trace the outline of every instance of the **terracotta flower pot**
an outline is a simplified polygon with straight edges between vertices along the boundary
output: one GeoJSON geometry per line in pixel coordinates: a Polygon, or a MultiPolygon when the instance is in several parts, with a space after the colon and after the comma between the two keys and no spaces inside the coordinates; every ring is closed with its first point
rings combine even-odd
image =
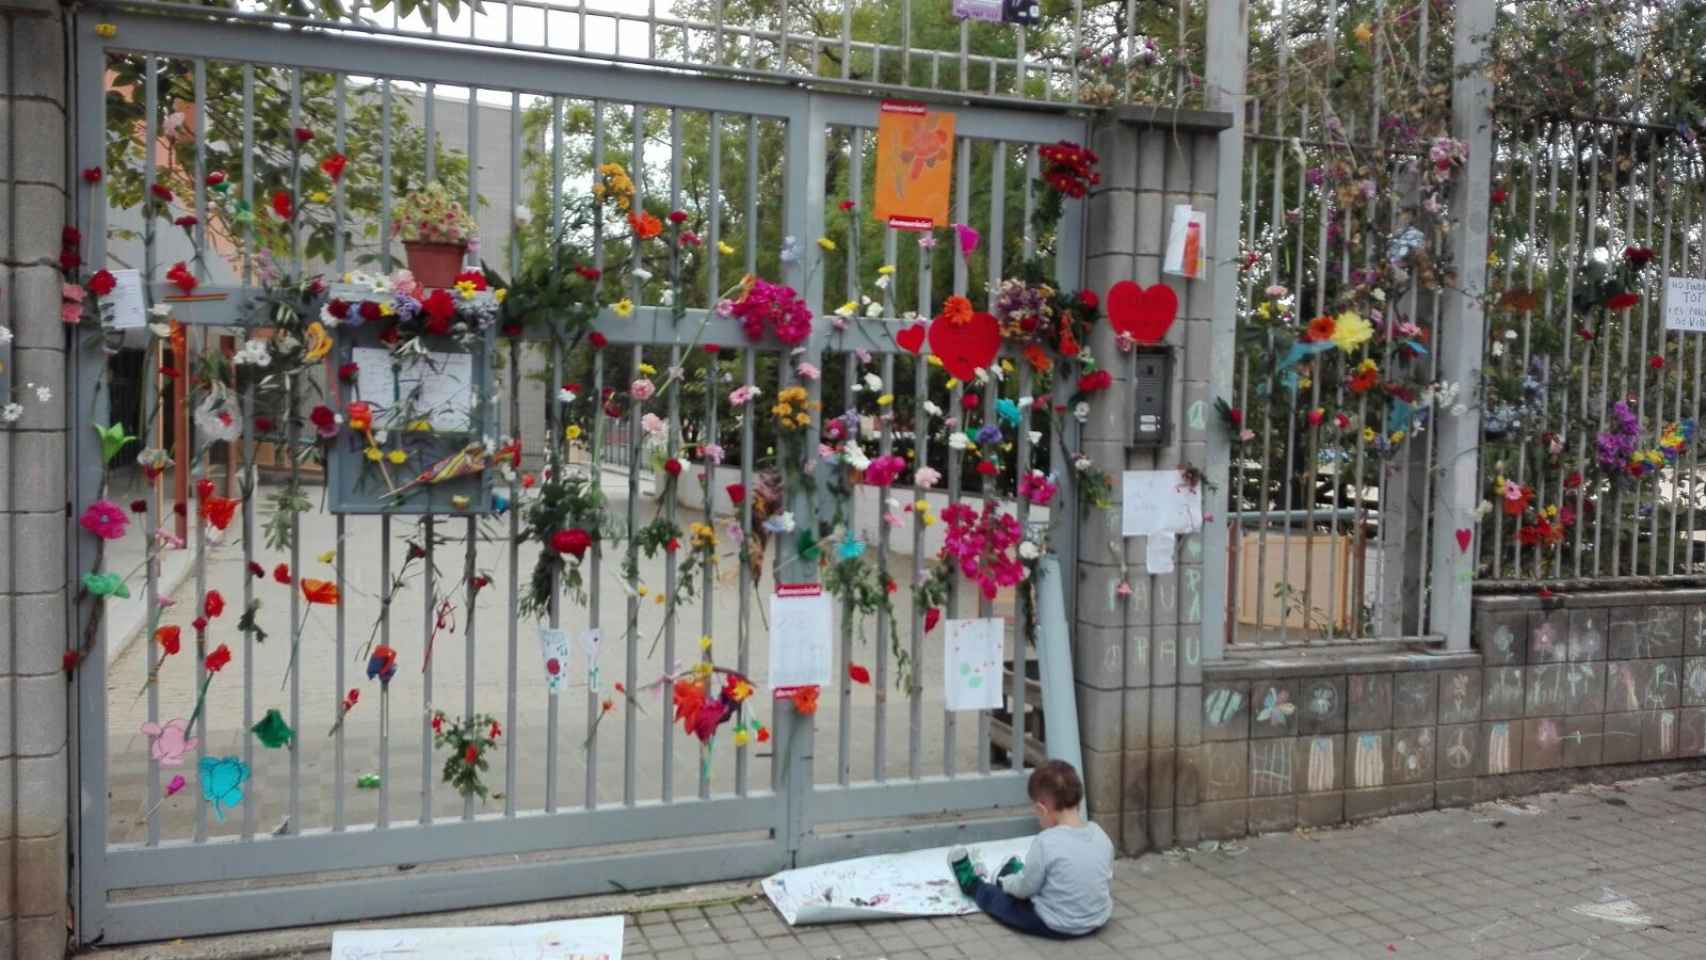
{"type": "Polygon", "coordinates": [[[404,241],[409,271],[419,283],[429,288],[448,288],[454,285],[456,275],[461,271],[466,251],[466,244],[431,243],[404,241]]]}

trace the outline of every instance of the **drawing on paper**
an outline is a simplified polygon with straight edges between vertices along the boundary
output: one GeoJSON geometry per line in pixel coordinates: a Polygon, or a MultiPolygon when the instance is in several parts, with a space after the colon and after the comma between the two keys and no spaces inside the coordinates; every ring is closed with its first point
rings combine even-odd
{"type": "Polygon", "coordinates": [[[381,929],[339,930],[333,934],[331,960],[533,960],[621,960],[624,937],[624,917],[619,915],[575,920],[508,926],[385,930],[381,929]]]}
{"type": "Polygon", "coordinates": [[[601,676],[598,661],[599,651],[601,643],[601,631],[597,628],[590,628],[581,634],[581,645],[585,659],[585,671],[589,693],[598,694],[601,689],[601,676]]]}
{"type": "Polygon", "coordinates": [[[946,621],[944,634],[946,648],[944,662],[945,701],[948,710],[963,711],[999,708],[1002,703],[1001,678],[1004,632],[1004,622],[998,618],[951,620],[946,621]]]}
{"type": "MultiPolygon", "coordinates": [[[[978,912],[976,904],[960,892],[946,863],[946,847],[899,854],[873,856],[784,871],[762,881],[762,889],[788,924],[797,925],[915,916],[953,916],[978,912]]],[[[967,845],[974,859],[987,873],[995,871],[1011,857],[1023,857],[1029,849],[1031,837],[967,845]]]]}
{"type": "Polygon", "coordinates": [[[1353,761],[1355,783],[1356,787],[1378,787],[1384,785],[1385,778],[1382,736],[1376,733],[1366,733],[1357,736],[1353,761]]]}
{"type": "Polygon", "coordinates": [[[556,696],[565,684],[569,660],[569,646],[566,632],[561,629],[542,625],[539,630],[539,635],[547,689],[550,695],[556,696]]]}

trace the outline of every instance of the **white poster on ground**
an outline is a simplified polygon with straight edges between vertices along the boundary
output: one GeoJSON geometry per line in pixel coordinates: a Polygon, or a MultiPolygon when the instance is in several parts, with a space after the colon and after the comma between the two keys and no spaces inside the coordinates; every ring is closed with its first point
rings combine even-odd
{"type": "MultiPolygon", "coordinates": [[[[875,856],[780,872],[764,880],[761,888],[789,925],[871,920],[902,917],[963,915],[979,911],[975,903],[960,892],[946,858],[949,848],[943,847],[907,853],[875,856]]],[[[967,845],[975,860],[982,865],[985,876],[993,876],[1009,858],[1025,856],[1032,841],[1030,837],[967,845]]]]}
{"type": "Polygon", "coordinates": [[[621,960],[624,937],[624,916],[605,917],[510,926],[383,930],[377,929],[341,930],[334,932],[331,954],[333,960],[524,960],[621,960]]]}

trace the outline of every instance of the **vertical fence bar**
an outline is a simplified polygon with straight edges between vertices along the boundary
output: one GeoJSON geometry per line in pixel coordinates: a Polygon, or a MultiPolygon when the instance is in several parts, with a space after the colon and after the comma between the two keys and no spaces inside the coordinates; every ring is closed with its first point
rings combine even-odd
{"type": "MultiPolygon", "coordinates": [[[[923,687],[917,675],[922,663],[925,610],[915,604],[912,619],[911,655],[914,673],[909,696],[909,732],[908,777],[915,780],[922,774],[923,687]]],[[[928,464],[929,387],[930,367],[925,356],[919,355],[914,362],[914,394],[913,401],[915,466],[921,468],[928,464]]],[[[920,250],[918,258],[917,311],[920,316],[928,316],[931,308],[931,259],[926,250],[920,250]]],[[[912,583],[919,583],[924,570],[925,529],[922,510],[913,513],[912,566],[912,583]]],[[[928,502],[927,489],[914,486],[919,500],[928,502]]],[[[894,244],[893,231],[890,231],[890,246],[894,244]]]]}
{"type": "Polygon", "coordinates": [[[422,579],[423,591],[423,710],[421,720],[421,770],[419,823],[428,824],[433,820],[433,723],[433,675],[431,655],[437,632],[436,597],[436,543],[435,516],[429,513],[421,519],[424,559],[422,579]]]}
{"type": "MultiPolygon", "coordinates": [[[[516,796],[517,755],[519,750],[518,707],[519,627],[519,586],[522,573],[520,561],[520,496],[519,475],[523,466],[517,462],[509,473],[507,518],[509,522],[507,596],[508,622],[507,637],[508,651],[505,696],[505,730],[509,738],[505,752],[504,813],[507,818],[516,816],[516,796]]],[[[520,337],[510,338],[507,368],[509,393],[509,435],[518,448],[522,440],[522,429],[520,401],[522,373],[520,337]]],[[[509,194],[512,198],[521,196],[522,112],[520,93],[512,91],[510,99],[510,145],[509,194]]],[[[509,276],[513,282],[520,272],[523,231],[510,212],[509,276]]],[[[547,385],[546,395],[549,399],[552,385],[547,385]]],[[[513,30],[513,8],[511,4],[511,26],[513,30]]]]}
{"type": "MultiPolygon", "coordinates": [[[[551,119],[550,132],[551,154],[550,212],[548,240],[552,257],[560,257],[562,236],[564,159],[563,102],[562,97],[552,97],[551,102],[551,119]]],[[[556,472],[566,469],[563,447],[564,436],[563,409],[556,395],[562,384],[563,345],[554,337],[550,346],[550,378],[546,385],[547,411],[546,424],[550,468],[556,472]]],[[[559,698],[546,693],[546,811],[553,814],[558,808],[558,785],[560,776],[559,717],[559,698]]],[[[561,578],[559,574],[553,577],[551,598],[547,609],[548,625],[553,630],[561,629],[561,578]]],[[[601,134],[601,116],[594,108],[595,138],[601,134]]]]}
{"type": "MultiPolygon", "coordinates": [[[[381,107],[380,222],[383,230],[388,230],[390,221],[391,195],[391,139],[392,93],[389,78],[379,80],[381,107]]],[[[393,536],[391,515],[387,513],[380,516],[380,570],[382,597],[379,625],[379,642],[389,648],[391,637],[391,615],[396,588],[392,572],[391,553],[393,536]]],[[[379,735],[379,808],[377,818],[378,827],[384,829],[390,826],[390,705],[388,684],[381,684],[379,735]]],[[[392,268],[391,245],[387,240],[380,243],[380,259],[382,270],[388,274],[392,268]]]]}
{"type": "MultiPolygon", "coordinates": [[[[603,537],[595,538],[592,549],[591,578],[594,588],[590,593],[588,616],[589,629],[600,631],[600,642],[596,647],[588,645],[585,652],[589,677],[586,713],[588,734],[585,751],[584,776],[585,803],[589,810],[596,806],[599,798],[597,778],[599,746],[596,728],[601,710],[601,692],[591,681],[602,646],[602,571],[603,537]]],[[[602,403],[605,378],[605,350],[593,353],[593,415],[595,424],[590,461],[589,477],[602,496],[603,484],[604,431],[611,422],[598,405],[602,403]]],[[[595,99],[591,104],[593,136],[593,169],[598,170],[606,161],[606,137],[604,123],[604,101],[595,99]]],[[[604,205],[594,205],[592,229],[593,267],[602,273],[604,266],[604,205]]],[[[599,686],[604,682],[600,675],[599,686]]]]}

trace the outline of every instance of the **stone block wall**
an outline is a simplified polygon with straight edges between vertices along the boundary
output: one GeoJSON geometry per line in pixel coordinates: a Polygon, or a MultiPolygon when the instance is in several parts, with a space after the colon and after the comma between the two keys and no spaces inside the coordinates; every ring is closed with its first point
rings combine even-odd
{"type": "Polygon", "coordinates": [[[1526,793],[1581,779],[1631,775],[1649,765],[1706,759],[1706,590],[1673,590],[1651,593],[1610,593],[1552,598],[1478,596],[1474,608],[1475,650],[1465,653],[1410,652],[1218,661],[1204,664],[1198,796],[1201,838],[1225,838],[1302,826],[1319,826],[1526,793]]]}

